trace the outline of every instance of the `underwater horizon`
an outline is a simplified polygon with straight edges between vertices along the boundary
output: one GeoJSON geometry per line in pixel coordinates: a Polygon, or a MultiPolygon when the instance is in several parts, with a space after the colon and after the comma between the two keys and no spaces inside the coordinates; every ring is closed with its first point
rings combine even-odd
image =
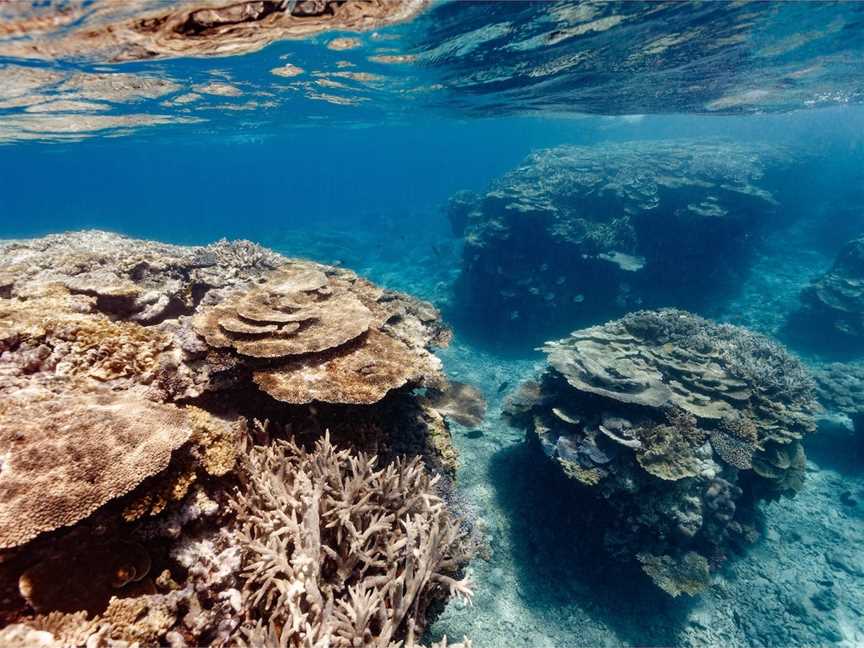
{"type": "Polygon", "coordinates": [[[371,0],[14,0],[0,4],[0,647],[271,646],[316,648],[864,647],[864,18],[864,3],[371,0]]]}

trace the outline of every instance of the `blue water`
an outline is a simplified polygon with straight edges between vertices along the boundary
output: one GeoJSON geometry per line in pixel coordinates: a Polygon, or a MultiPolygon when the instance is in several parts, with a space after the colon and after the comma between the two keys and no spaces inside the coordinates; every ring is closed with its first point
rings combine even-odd
{"type": "MultiPolygon", "coordinates": [[[[12,104],[26,92],[0,91],[0,238],[22,238],[91,227],[187,245],[244,237],[289,255],[342,264],[387,287],[411,293],[437,304],[455,328],[454,344],[439,353],[450,378],[480,386],[490,404],[480,437],[451,424],[461,458],[458,484],[478,513],[491,550],[469,568],[477,590],[473,609],[451,604],[430,630],[430,638],[469,636],[478,648],[601,646],[864,646],[864,477],[849,429],[830,428],[809,455],[806,488],[795,498],[768,504],[768,527],[763,540],[723,568],[712,587],[700,597],[671,599],[641,577],[597,554],[561,475],[552,474],[500,415],[506,394],[544,365],[534,343],[564,334],[576,325],[552,325],[502,345],[500,332],[513,324],[506,318],[480,329],[465,320],[453,293],[462,265],[463,244],[446,219],[447,200],[459,190],[483,191],[535,151],[566,144],[602,148],[616,141],[719,140],[776,147],[794,165],[771,181],[781,197],[779,208],[755,237],[735,288],[705,302],[701,313],[780,338],[815,368],[829,361],[860,362],[860,354],[795,342],[782,329],[806,284],[830,269],[841,246],[864,233],[864,6],[858,3],[660,4],[615,2],[593,8],[590,21],[621,17],[559,40],[548,36],[587,23],[566,14],[588,3],[437,3],[413,21],[379,31],[400,36],[395,50],[417,58],[402,66],[368,61],[384,47],[366,34],[361,49],[337,53],[322,46],[334,33],[302,41],[281,41],[248,55],[119,63],[79,56],[31,59],[0,54],[0,75],[24,74],[15,66],[59,73],[150,75],[179,84],[164,96],[136,100],[90,97],[109,106],[107,115],[166,115],[165,124],[88,128],[87,111],[39,113],[39,99],[12,104]],[[354,82],[327,92],[364,100],[353,107],[311,98],[311,72],[332,73],[346,59],[359,69],[387,77],[377,86],[354,82]],[[193,85],[223,78],[241,90],[240,96],[207,96],[190,107],[165,103],[193,85]],[[308,71],[294,90],[279,89],[268,70],[286,59],[308,71]],[[274,104],[233,111],[224,107],[265,100],[275,92],[274,104]],[[665,37],[670,40],[656,53],[630,59],[665,37]],[[437,84],[443,88],[425,95],[408,90],[437,84]],[[837,600],[823,606],[826,590],[837,600]]],[[[66,91],[54,81],[26,91],[62,99],[66,91]]]]}

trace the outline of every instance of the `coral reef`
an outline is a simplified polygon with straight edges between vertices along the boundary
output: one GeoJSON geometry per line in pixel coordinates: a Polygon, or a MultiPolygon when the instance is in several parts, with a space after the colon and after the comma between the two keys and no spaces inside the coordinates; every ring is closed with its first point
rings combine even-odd
{"type": "Polygon", "coordinates": [[[731,287],[745,269],[750,240],[776,209],[769,173],[782,167],[782,150],[725,143],[673,141],[669,142],[632,142],[591,147],[561,146],[536,152],[478,196],[459,191],[451,200],[447,213],[455,233],[465,237],[462,270],[456,288],[456,309],[488,336],[489,327],[515,339],[554,333],[575,322],[585,324],[650,305],[702,306],[720,292],[731,287]]]}
{"type": "Polygon", "coordinates": [[[568,338],[545,344],[549,367],[537,383],[527,383],[511,397],[507,412],[512,422],[527,429],[547,456],[581,487],[591,492],[605,523],[605,543],[609,551],[626,559],[637,558],[650,578],[671,595],[694,594],[710,584],[709,574],[738,546],[746,545],[758,536],[758,501],[797,493],[803,484],[806,461],[800,440],[815,429],[814,382],[800,362],[768,338],[731,325],[716,324],[678,309],[633,312],[621,319],[572,333],[568,338]]]}
{"type": "Polygon", "coordinates": [[[864,349],[864,236],[847,243],[839,253],[831,269],[802,290],[800,296],[801,306],[799,310],[791,314],[786,324],[785,333],[796,342],[805,344],[817,351],[835,354],[860,354],[864,349]]]}
{"type": "MultiPolygon", "coordinates": [[[[285,499],[277,510],[260,490],[266,484],[310,504],[306,486],[318,479],[327,496],[313,508],[320,513],[321,561],[329,559],[325,547],[343,556],[363,550],[371,563],[338,581],[326,568],[329,619],[318,630],[322,645],[354,645],[375,629],[382,646],[413,640],[448,596],[468,593],[455,579],[467,559],[457,518],[445,506],[437,481],[450,484],[457,460],[445,419],[413,389],[448,390],[431,347],[449,343],[449,334],[433,307],[406,295],[385,291],[345,270],[286,258],[251,243],[222,241],[205,247],[170,246],[101,232],[78,232],[24,241],[0,242],[0,607],[0,644],[40,642],[46,645],[226,645],[255,640],[258,629],[284,634],[284,608],[264,609],[250,599],[260,588],[251,580],[252,556],[266,539],[254,524],[282,524],[285,515],[312,516],[285,499]],[[349,611],[376,609],[364,627],[349,611]],[[324,437],[328,432],[347,449],[336,451],[324,437]]],[[[303,587],[303,573],[284,574],[277,587],[303,587]]],[[[295,548],[283,547],[290,563],[295,548]]]]}

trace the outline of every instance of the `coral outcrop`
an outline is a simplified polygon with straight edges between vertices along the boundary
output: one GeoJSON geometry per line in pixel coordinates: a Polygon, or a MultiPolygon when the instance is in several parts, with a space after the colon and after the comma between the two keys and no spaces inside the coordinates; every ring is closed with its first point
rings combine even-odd
{"type": "Polygon", "coordinates": [[[804,289],[800,294],[801,308],[791,315],[786,326],[786,333],[797,342],[805,343],[816,351],[834,354],[861,353],[864,349],[864,236],[847,243],[839,253],[831,269],[804,289]]]}
{"type": "Polygon", "coordinates": [[[843,462],[860,465],[864,457],[864,362],[858,361],[847,363],[836,362],[816,365],[812,369],[816,384],[817,399],[824,409],[819,426],[827,433],[821,436],[827,441],[825,448],[843,462]]]}
{"type": "Polygon", "coordinates": [[[801,363],[773,341],[736,326],[715,323],[679,310],[637,311],[607,324],[576,331],[565,339],[545,344],[549,367],[536,383],[525,384],[510,398],[508,412],[512,422],[525,427],[541,448],[579,487],[594,495],[593,499],[606,522],[605,543],[611,552],[626,559],[638,559],[646,573],[670,595],[695,594],[709,584],[709,576],[734,548],[751,542],[758,535],[758,501],[795,494],[803,485],[806,462],[800,439],[815,429],[814,382],[801,363]]]}
{"type": "Polygon", "coordinates": [[[434,307],[405,295],[385,291],[346,270],[286,258],[251,243],[222,241],[205,247],[170,246],[99,232],[79,232],[24,241],[0,242],[0,601],[0,643],[41,642],[45,645],[235,645],[278,633],[284,645],[353,645],[373,640],[382,647],[418,640],[427,620],[450,595],[470,595],[458,578],[467,560],[460,518],[443,504],[457,462],[446,422],[414,389],[449,390],[431,349],[450,340],[434,307]],[[313,588],[306,576],[314,565],[324,608],[305,608],[308,624],[285,601],[313,588]],[[259,569],[265,547],[281,550],[279,565],[294,565],[295,571],[259,569]],[[284,535],[286,519],[296,520],[294,539],[284,535]]]}
{"type": "Polygon", "coordinates": [[[486,330],[493,328],[518,340],[541,333],[554,334],[563,327],[622,314],[634,308],[673,305],[684,307],[702,306],[732,285],[746,266],[749,242],[760,225],[769,220],[776,207],[768,173],[780,166],[782,151],[727,143],[672,141],[608,144],[598,147],[561,146],[532,153],[520,166],[504,175],[482,194],[459,192],[451,200],[447,211],[454,232],[465,241],[461,274],[456,287],[456,308],[467,320],[486,330]]]}

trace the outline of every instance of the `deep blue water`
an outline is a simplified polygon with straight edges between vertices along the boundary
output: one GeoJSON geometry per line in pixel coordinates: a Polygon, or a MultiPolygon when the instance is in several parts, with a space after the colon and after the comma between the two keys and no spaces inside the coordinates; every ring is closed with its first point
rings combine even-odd
{"type": "Polygon", "coordinates": [[[815,368],[828,361],[859,362],[862,354],[830,339],[805,341],[784,333],[784,321],[798,308],[800,290],[830,268],[842,246],[864,233],[864,35],[861,3],[728,4],[576,3],[438,3],[414,21],[380,31],[401,37],[397,51],[418,57],[405,67],[368,62],[381,43],[367,36],[361,49],[335,53],[322,47],[333,33],[306,41],[281,41],[241,57],[168,59],[122,63],[84,56],[20,57],[0,48],[0,71],[7,84],[0,101],[0,240],[95,227],[173,243],[200,244],[223,238],[247,238],[288,254],[341,263],[388,287],[411,292],[440,306],[455,328],[455,343],[440,353],[449,376],[478,385],[487,395],[491,410],[479,437],[452,425],[463,462],[458,482],[488,531],[491,553],[470,567],[478,591],[473,609],[451,605],[431,630],[432,637],[468,635],[478,648],[536,646],[864,646],[864,571],[859,550],[864,537],[864,480],[849,431],[830,431],[810,456],[807,488],[795,498],[770,504],[766,537],[720,572],[717,585],[695,600],[669,599],[633,574],[607,579],[601,557],[579,550],[588,535],[561,480],[535,461],[522,432],[505,425],[500,413],[507,392],[543,364],[532,340],[553,338],[574,327],[564,323],[498,345],[509,318],[472,328],[454,298],[465,243],[451,231],[446,215],[447,200],[459,190],[482,191],[534,152],[565,144],[603,149],[612,143],[674,140],[717,141],[772,147],[788,164],[770,180],[780,202],[748,244],[747,259],[732,289],[705,304],[702,313],[780,338],[815,368]],[[9,79],[24,79],[32,70],[92,74],[135,74],[170,80],[178,86],[155,98],[84,97],[111,105],[106,115],[168,115],[166,124],[89,128],[85,111],[39,112],[44,98],[82,100],[80,86],[66,91],[56,81],[15,91],[9,79]],[[312,80],[292,90],[278,89],[268,70],[284,60],[332,74],[341,59],[387,78],[381,85],[330,89],[339,96],[363,96],[364,102],[352,107],[310,98],[312,80]],[[208,95],[192,108],[165,102],[214,77],[236,85],[240,96],[208,95]],[[834,607],[814,607],[811,594],[829,589],[837,595],[834,607]],[[278,102],[233,111],[225,108],[280,93],[278,102]],[[441,84],[434,96],[418,99],[408,89],[441,84]],[[590,7],[591,19],[566,14],[590,7]],[[42,98],[17,102],[28,93],[42,98]]]}

